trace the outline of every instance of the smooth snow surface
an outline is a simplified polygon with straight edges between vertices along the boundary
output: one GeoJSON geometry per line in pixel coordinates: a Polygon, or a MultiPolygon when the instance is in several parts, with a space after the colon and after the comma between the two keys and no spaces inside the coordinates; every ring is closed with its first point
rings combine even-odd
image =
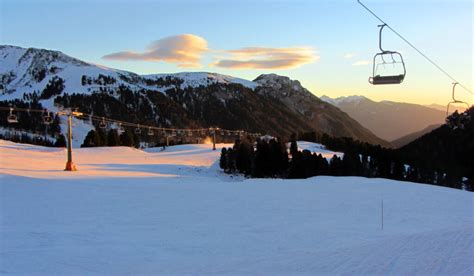
{"type": "MultiPolygon", "coordinates": [[[[230,275],[473,275],[474,222],[473,217],[473,193],[440,187],[381,179],[369,179],[354,177],[319,177],[303,180],[248,179],[223,174],[218,168],[219,151],[212,151],[210,145],[187,145],[172,147],[162,151],[158,148],[145,151],[121,147],[74,149],[73,157],[79,170],[75,172],[64,172],[66,153],[64,149],[54,149],[0,141],[0,274],[9,275],[230,275]],[[384,203],[384,230],[381,229],[381,199],[384,203]]],[[[317,145],[302,145],[316,149],[317,145]]]]}

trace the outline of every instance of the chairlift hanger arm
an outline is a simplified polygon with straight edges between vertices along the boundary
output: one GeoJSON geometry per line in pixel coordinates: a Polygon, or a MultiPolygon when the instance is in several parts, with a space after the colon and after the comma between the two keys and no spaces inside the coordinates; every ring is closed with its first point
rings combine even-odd
{"type": "Polygon", "coordinates": [[[452,98],[454,102],[458,102],[455,98],[455,88],[457,84],[458,86],[458,83],[456,82],[453,83],[452,92],[452,98]]]}
{"type": "Polygon", "coordinates": [[[387,53],[390,51],[385,51],[382,47],[382,36],[383,28],[388,25],[384,24],[380,25],[377,26],[380,27],[379,34],[379,48],[382,53],[387,53]]]}

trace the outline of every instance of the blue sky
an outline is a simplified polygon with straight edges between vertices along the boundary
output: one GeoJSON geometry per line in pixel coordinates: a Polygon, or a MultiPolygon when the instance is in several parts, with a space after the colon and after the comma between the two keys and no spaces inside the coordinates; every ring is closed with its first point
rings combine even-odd
{"type": "MultiPolygon", "coordinates": [[[[388,30],[384,34],[384,48],[401,51],[407,64],[407,77],[402,85],[375,87],[368,84],[367,79],[371,72],[371,65],[353,66],[358,62],[371,60],[377,50],[379,22],[357,4],[356,0],[314,1],[270,1],[225,0],[217,1],[155,1],[147,0],[131,1],[88,0],[78,1],[46,1],[0,0],[0,43],[57,50],[86,61],[143,74],[188,71],[209,71],[227,74],[252,80],[262,73],[276,73],[300,80],[303,85],[319,96],[325,94],[333,97],[346,95],[361,94],[376,100],[390,100],[428,104],[433,103],[445,104],[449,101],[451,80],[443,75],[388,30]],[[172,60],[158,61],[103,59],[105,55],[125,51],[144,52],[153,41],[184,34],[191,34],[205,40],[208,49],[199,55],[199,68],[184,68],[172,60]],[[229,59],[235,57],[228,51],[239,51],[247,47],[258,47],[277,52],[286,58],[288,53],[303,48],[312,48],[313,60],[303,60],[299,66],[288,68],[229,68],[209,65],[220,59],[229,59]],[[354,54],[353,58],[344,58],[348,54],[354,54]]],[[[365,3],[413,43],[445,68],[461,82],[472,89],[472,16],[473,12],[472,1],[428,1],[424,0],[374,1],[366,0],[365,3]]],[[[458,97],[473,104],[474,96],[459,89],[458,97]]],[[[253,57],[247,52],[244,58],[254,60],[262,57],[253,57]]]]}

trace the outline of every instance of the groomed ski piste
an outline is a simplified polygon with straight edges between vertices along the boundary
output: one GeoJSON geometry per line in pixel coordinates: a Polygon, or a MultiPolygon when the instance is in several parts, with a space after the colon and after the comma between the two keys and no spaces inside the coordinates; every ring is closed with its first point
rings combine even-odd
{"type": "MultiPolygon", "coordinates": [[[[269,275],[474,275],[474,244],[473,193],[441,187],[382,179],[320,176],[303,180],[252,179],[224,174],[218,167],[220,147],[232,145],[218,145],[218,150],[212,152],[211,145],[188,145],[142,150],[121,147],[105,148],[76,148],[72,153],[78,172],[64,172],[66,150],[21,144],[0,140],[0,275],[269,275]],[[383,230],[382,225],[382,200],[383,204],[383,230]]],[[[299,143],[303,147],[326,154],[332,154],[318,144],[299,143]]]]}

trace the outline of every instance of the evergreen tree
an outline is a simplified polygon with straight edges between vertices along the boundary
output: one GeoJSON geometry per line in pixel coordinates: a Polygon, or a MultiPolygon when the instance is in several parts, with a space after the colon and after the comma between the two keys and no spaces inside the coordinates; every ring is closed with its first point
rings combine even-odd
{"type": "Polygon", "coordinates": [[[333,156],[330,161],[329,166],[330,175],[335,176],[342,176],[343,174],[343,165],[342,161],[337,155],[333,155],[333,156]]]}
{"type": "Polygon", "coordinates": [[[361,176],[362,166],[359,155],[355,152],[351,151],[346,151],[344,154],[342,161],[343,171],[343,175],[350,176],[361,176]]]}
{"type": "Polygon", "coordinates": [[[291,161],[289,167],[288,178],[295,179],[304,178],[305,173],[304,173],[302,152],[298,151],[294,152],[296,153],[293,153],[291,161]]]}
{"type": "Polygon", "coordinates": [[[116,129],[111,129],[108,131],[107,138],[107,145],[111,147],[115,146],[119,146],[120,144],[120,139],[118,133],[116,129]]]}
{"type": "Polygon", "coordinates": [[[86,136],[81,147],[95,147],[99,145],[97,144],[101,142],[96,140],[99,138],[98,137],[96,131],[94,130],[90,130],[86,136]]]}
{"type": "Polygon", "coordinates": [[[247,139],[244,139],[244,140],[236,142],[233,149],[235,153],[236,161],[236,168],[240,173],[244,173],[246,175],[250,175],[251,173],[252,167],[253,151],[253,147],[247,139]]]}
{"type": "Polygon", "coordinates": [[[224,146],[221,151],[221,155],[220,157],[219,164],[220,168],[224,170],[225,172],[227,168],[226,164],[227,166],[227,150],[224,146]]]}
{"type": "Polygon", "coordinates": [[[291,156],[295,155],[298,151],[298,146],[296,140],[296,135],[294,134],[292,134],[290,146],[290,152],[291,156]]]}
{"type": "Polygon", "coordinates": [[[124,132],[120,134],[120,144],[121,146],[134,147],[135,145],[134,135],[132,133],[127,127],[124,132]]]}
{"type": "Polygon", "coordinates": [[[404,164],[398,161],[394,161],[393,165],[392,176],[391,178],[397,180],[404,180],[405,178],[405,169],[404,164]]]}
{"type": "Polygon", "coordinates": [[[54,147],[65,147],[67,146],[66,139],[64,135],[59,135],[56,140],[54,144],[54,147]]]}

